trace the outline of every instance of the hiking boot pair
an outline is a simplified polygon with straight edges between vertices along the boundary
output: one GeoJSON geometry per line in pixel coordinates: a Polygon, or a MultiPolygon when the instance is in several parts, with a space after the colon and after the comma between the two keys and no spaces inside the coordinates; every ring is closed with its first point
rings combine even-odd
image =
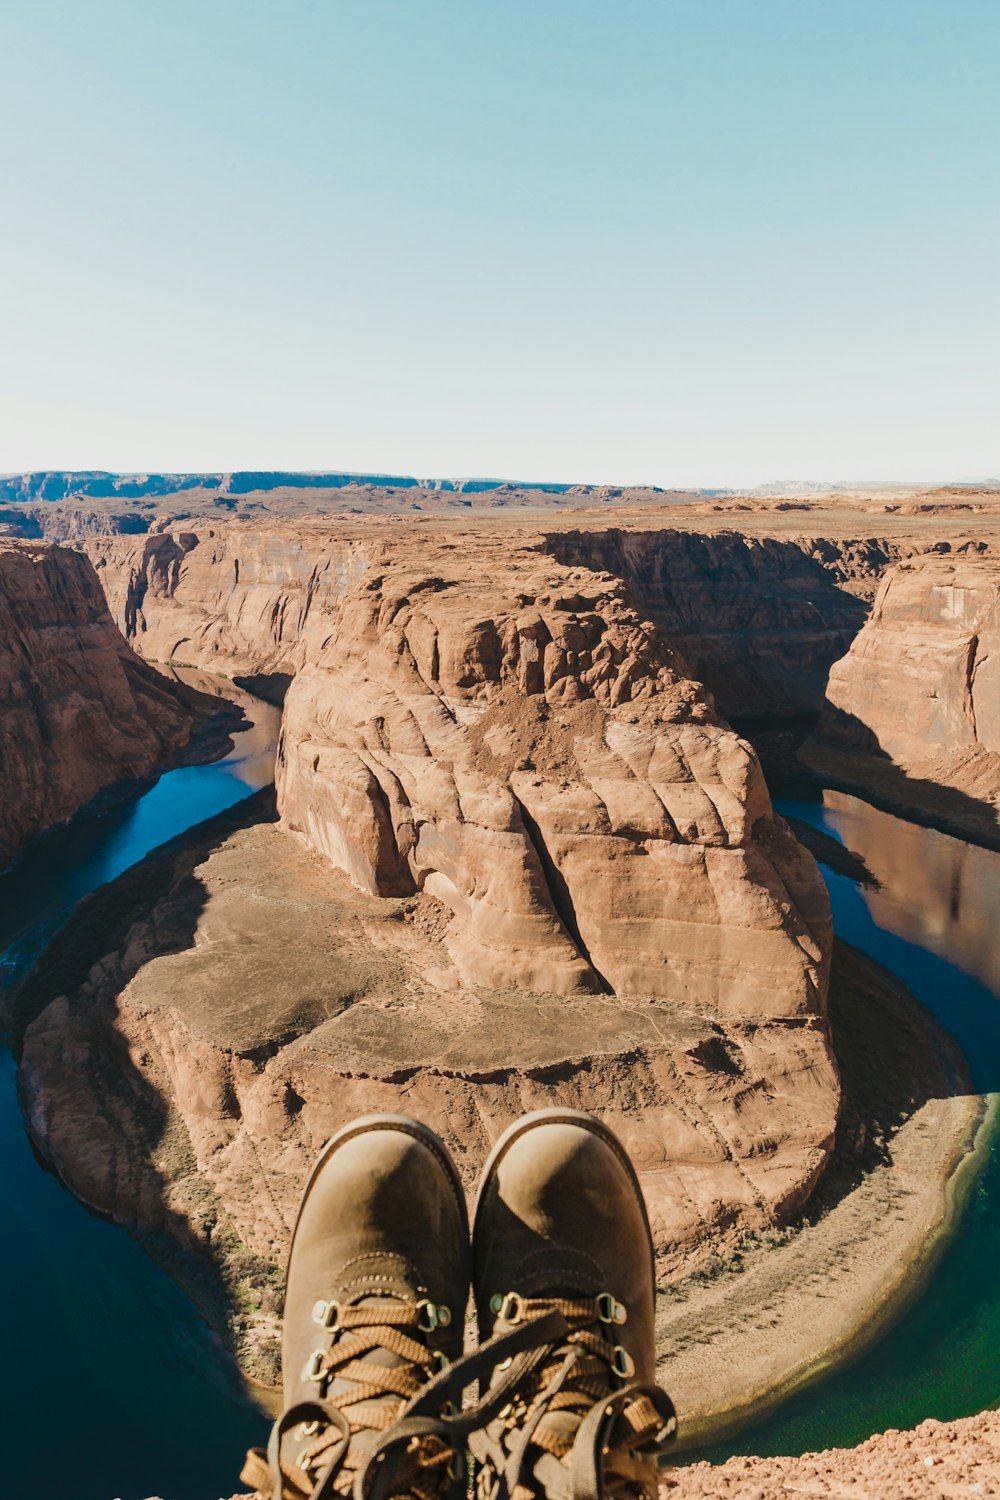
{"type": "Polygon", "coordinates": [[[652,1243],[639,1183],[622,1147],[608,1128],[583,1112],[550,1108],[525,1117],[504,1132],[486,1163],[479,1188],[471,1250],[464,1196],[455,1166],[438,1136],[417,1121],[391,1114],[362,1117],[336,1134],[319,1157],[306,1186],[293,1236],[286,1293],[283,1350],[285,1410],[273,1427],[268,1452],[251,1452],[242,1478],[277,1500],[317,1500],[338,1495],[363,1500],[459,1500],[468,1491],[468,1454],[473,1455],[477,1500],[601,1500],[602,1495],[653,1500],[657,1457],[677,1430],[673,1406],[655,1383],[652,1243]],[[472,1284],[481,1342],[463,1357],[465,1308],[472,1284]],[[478,1381],[480,1398],[462,1407],[463,1395],[478,1381]]]}

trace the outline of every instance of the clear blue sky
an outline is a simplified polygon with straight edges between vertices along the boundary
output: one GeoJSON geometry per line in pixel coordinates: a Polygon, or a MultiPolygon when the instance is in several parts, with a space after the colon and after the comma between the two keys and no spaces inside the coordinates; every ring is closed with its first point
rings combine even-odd
{"type": "Polygon", "coordinates": [[[1000,471],[1000,0],[1,0],[0,469],[90,467],[119,469],[346,468],[443,475],[720,485],[793,477],[967,477],[1000,471]]]}

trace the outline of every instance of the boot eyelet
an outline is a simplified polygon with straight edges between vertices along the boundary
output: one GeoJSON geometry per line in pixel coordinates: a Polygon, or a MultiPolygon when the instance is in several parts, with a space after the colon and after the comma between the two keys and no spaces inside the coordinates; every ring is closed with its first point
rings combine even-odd
{"type": "Polygon", "coordinates": [[[332,1330],[337,1327],[339,1312],[339,1305],[334,1299],[328,1301],[320,1300],[315,1303],[312,1310],[312,1320],[320,1326],[328,1330],[332,1330]]]}
{"type": "Polygon", "coordinates": [[[424,1298],[417,1302],[418,1320],[418,1327],[420,1331],[427,1333],[433,1332],[439,1326],[439,1309],[428,1299],[424,1298]]]}
{"type": "Polygon", "coordinates": [[[321,1382],[325,1379],[326,1373],[323,1367],[324,1355],[324,1350],[314,1350],[310,1356],[305,1367],[302,1378],[306,1381],[321,1382]]]}
{"type": "Polygon", "coordinates": [[[498,1315],[502,1320],[512,1323],[519,1322],[523,1314],[524,1299],[516,1292],[512,1291],[507,1293],[502,1300],[498,1315]]]}
{"type": "Polygon", "coordinates": [[[490,1310],[494,1315],[498,1315],[504,1302],[504,1298],[503,1294],[496,1293],[491,1297],[489,1305],[490,1310]]]}
{"type": "Polygon", "coordinates": [[[445,1305],[439,1305],[436,1310],[437,1312],[438,1326],[442,1327],[447,1327],[451,1325],[452,1319],[451,1309],[445,1305]]]}
{"type": "Polygon", "coordinates": [[[622,1379],[630,1378],[635,1372],[635,1364],[628,1352],[620,1345],[616,1345],[614,1349],[614,1356],[613,1368],[615,1373],[622,1379]]]}
{"type": "Polygon", "coordinates": [[[610,1292],[603,1292],[597,1298],[598,1313],[601,1322],[610,1325],[621,1325],[627,1321],[627,1311],[623,1304],[617,1301],[610,1292]]]}

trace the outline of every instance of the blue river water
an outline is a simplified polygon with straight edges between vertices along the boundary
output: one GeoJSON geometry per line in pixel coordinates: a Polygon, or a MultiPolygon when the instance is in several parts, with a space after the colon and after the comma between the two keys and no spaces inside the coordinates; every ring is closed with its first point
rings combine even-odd
{"type": "MultiPolygon", "coordinates": [[[[155,1494],[167,1500],[209,1500],[236,1492],[242,1450],[266,1431],[266,1421],[248,1397],[230,1360],[189,1299],[123,1229],[85,1210],[38,1161],[29,1143],[16,1092],[14,1058],[0,1046],[0,1199],[3,1203],[0,1278],[5,1297],[4,1351],[0,1396],[4,1500],[139,1500],[155,1494]]],[[[272,779],[278,712],[253,700],[245,701],[254,721],[224,761],[171,771],[140,799],[99,818],[80,820],[31,848],[15,868],[0,876],[0,964],[8,981],[24,971],[84,894],[112,879],[169,838],[232,806],[272,779]]]]}
{"type": "MultiPolygon", "coordinates": [[[[14,1059],[0,1047],[0,1192],[4,1205],[0,1282],[8,1297],[0,1414],[5,1453],[4,1500],[145,1500],[209,1500],[235,1492],[242,1449],[262,1438],[267,1422],[245,1391],[224,1351],[187,1297],[123,1229],[90,1214],[39,1164],[26,1137],[16,1092],[14,1059]]],[[[786,799],[779,808],[822,829],[863,855],[883,884],[875,893],[825,869],[838,933],[895,972],[962,1043],[980,1093],[1000,1090],[1000,960],[993,937],[1000,903],[1000,857],[881,813],[854,798],[828,792],[813,800],[786,799]]],[[[1000,1152],[996,1143],[968,1198],[957,1234],[912,1306],[865,1354],[788,1399],[776,1412],[709,1454],[795,1452],[855,1442],[884,1427],[967,1414],[1000,1400],[1000,1152]]],[[[278,712],[247,699],[254,722],[229,757],[212,765],[171,771],[134,804],[74,825],[36,846],[0,880],[0,972],[15,978],[33,961],[82,895],[113,878],[166,840],[235,803],[271,779],[278,712]]]]}
{"type": "MultiPolygon", "coordinates": [[[[821,865],[830,892],[836,933],[896,974],[962,1045],[977,1093],[994,1096],[1000,1089],[1000,947],[997,943],[997,916],[1000,911],[1000,855],[883,813],[844,793],[826,792],[812,800],[779,799],[778,810],[815,826],[863,856],[883,887],[872,892],[821,865]]],[[[770,1455],[852,1445],[881,1430],[910,1427],[929,1417],[954,1419],[998,1404],[1000,1393],[1000,1133],[994,1128],[985,1165],[974,1181],[956,1231],[930,1277],[901,1316],[867,1350],[785,1401],[774,1413],[703,1455],[718,1460],[735,1453],[770,1455]]]]}

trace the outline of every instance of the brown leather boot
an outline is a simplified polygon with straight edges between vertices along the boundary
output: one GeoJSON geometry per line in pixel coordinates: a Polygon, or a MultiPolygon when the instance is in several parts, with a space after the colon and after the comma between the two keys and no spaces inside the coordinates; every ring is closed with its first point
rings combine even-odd
{"type": "Polygon", "coordinates": [[[493,1338],[504,1351],[507,1334],[521,1328],[525,1351],[494,1365],[483,1407],[497,1406],[498,1391],[506,1392],[506,1403],[468,1442],[478,1464],[477,1490],[480,1500],[526,1500],[598,1500],[605,1495],[654,1500],[658,1457],[677,1431],[671,1400],[655,1384],[653,1245],[640,1186],[624,1149],[606,1126],[580,1111],[555,1108],[540,1111],[515,1123],[499,1140],[485,1166],[478,1197],[473,1236],[473,1280],[481,1340],[493,1338]]]}
{"type": "Polygon", "coordinates": [[[439,1376],[462,1352],[470,1257],[467,1215],[461,1183],[446,1149],[432,1130],[402,1115],[363,1116],[337,1133],[322,1152],[305,1187],[292,1239],[284,1311],[283,1359],[285,1412],[274,1425],[267,1454],[254,1449],[243,1471],[244,1482],[281,1500],[318,1500],[331,1495],[437,1500],[465,1490],[464,1442],[454,1440],[448,1426],[452,1390],[439,1376]]]}

